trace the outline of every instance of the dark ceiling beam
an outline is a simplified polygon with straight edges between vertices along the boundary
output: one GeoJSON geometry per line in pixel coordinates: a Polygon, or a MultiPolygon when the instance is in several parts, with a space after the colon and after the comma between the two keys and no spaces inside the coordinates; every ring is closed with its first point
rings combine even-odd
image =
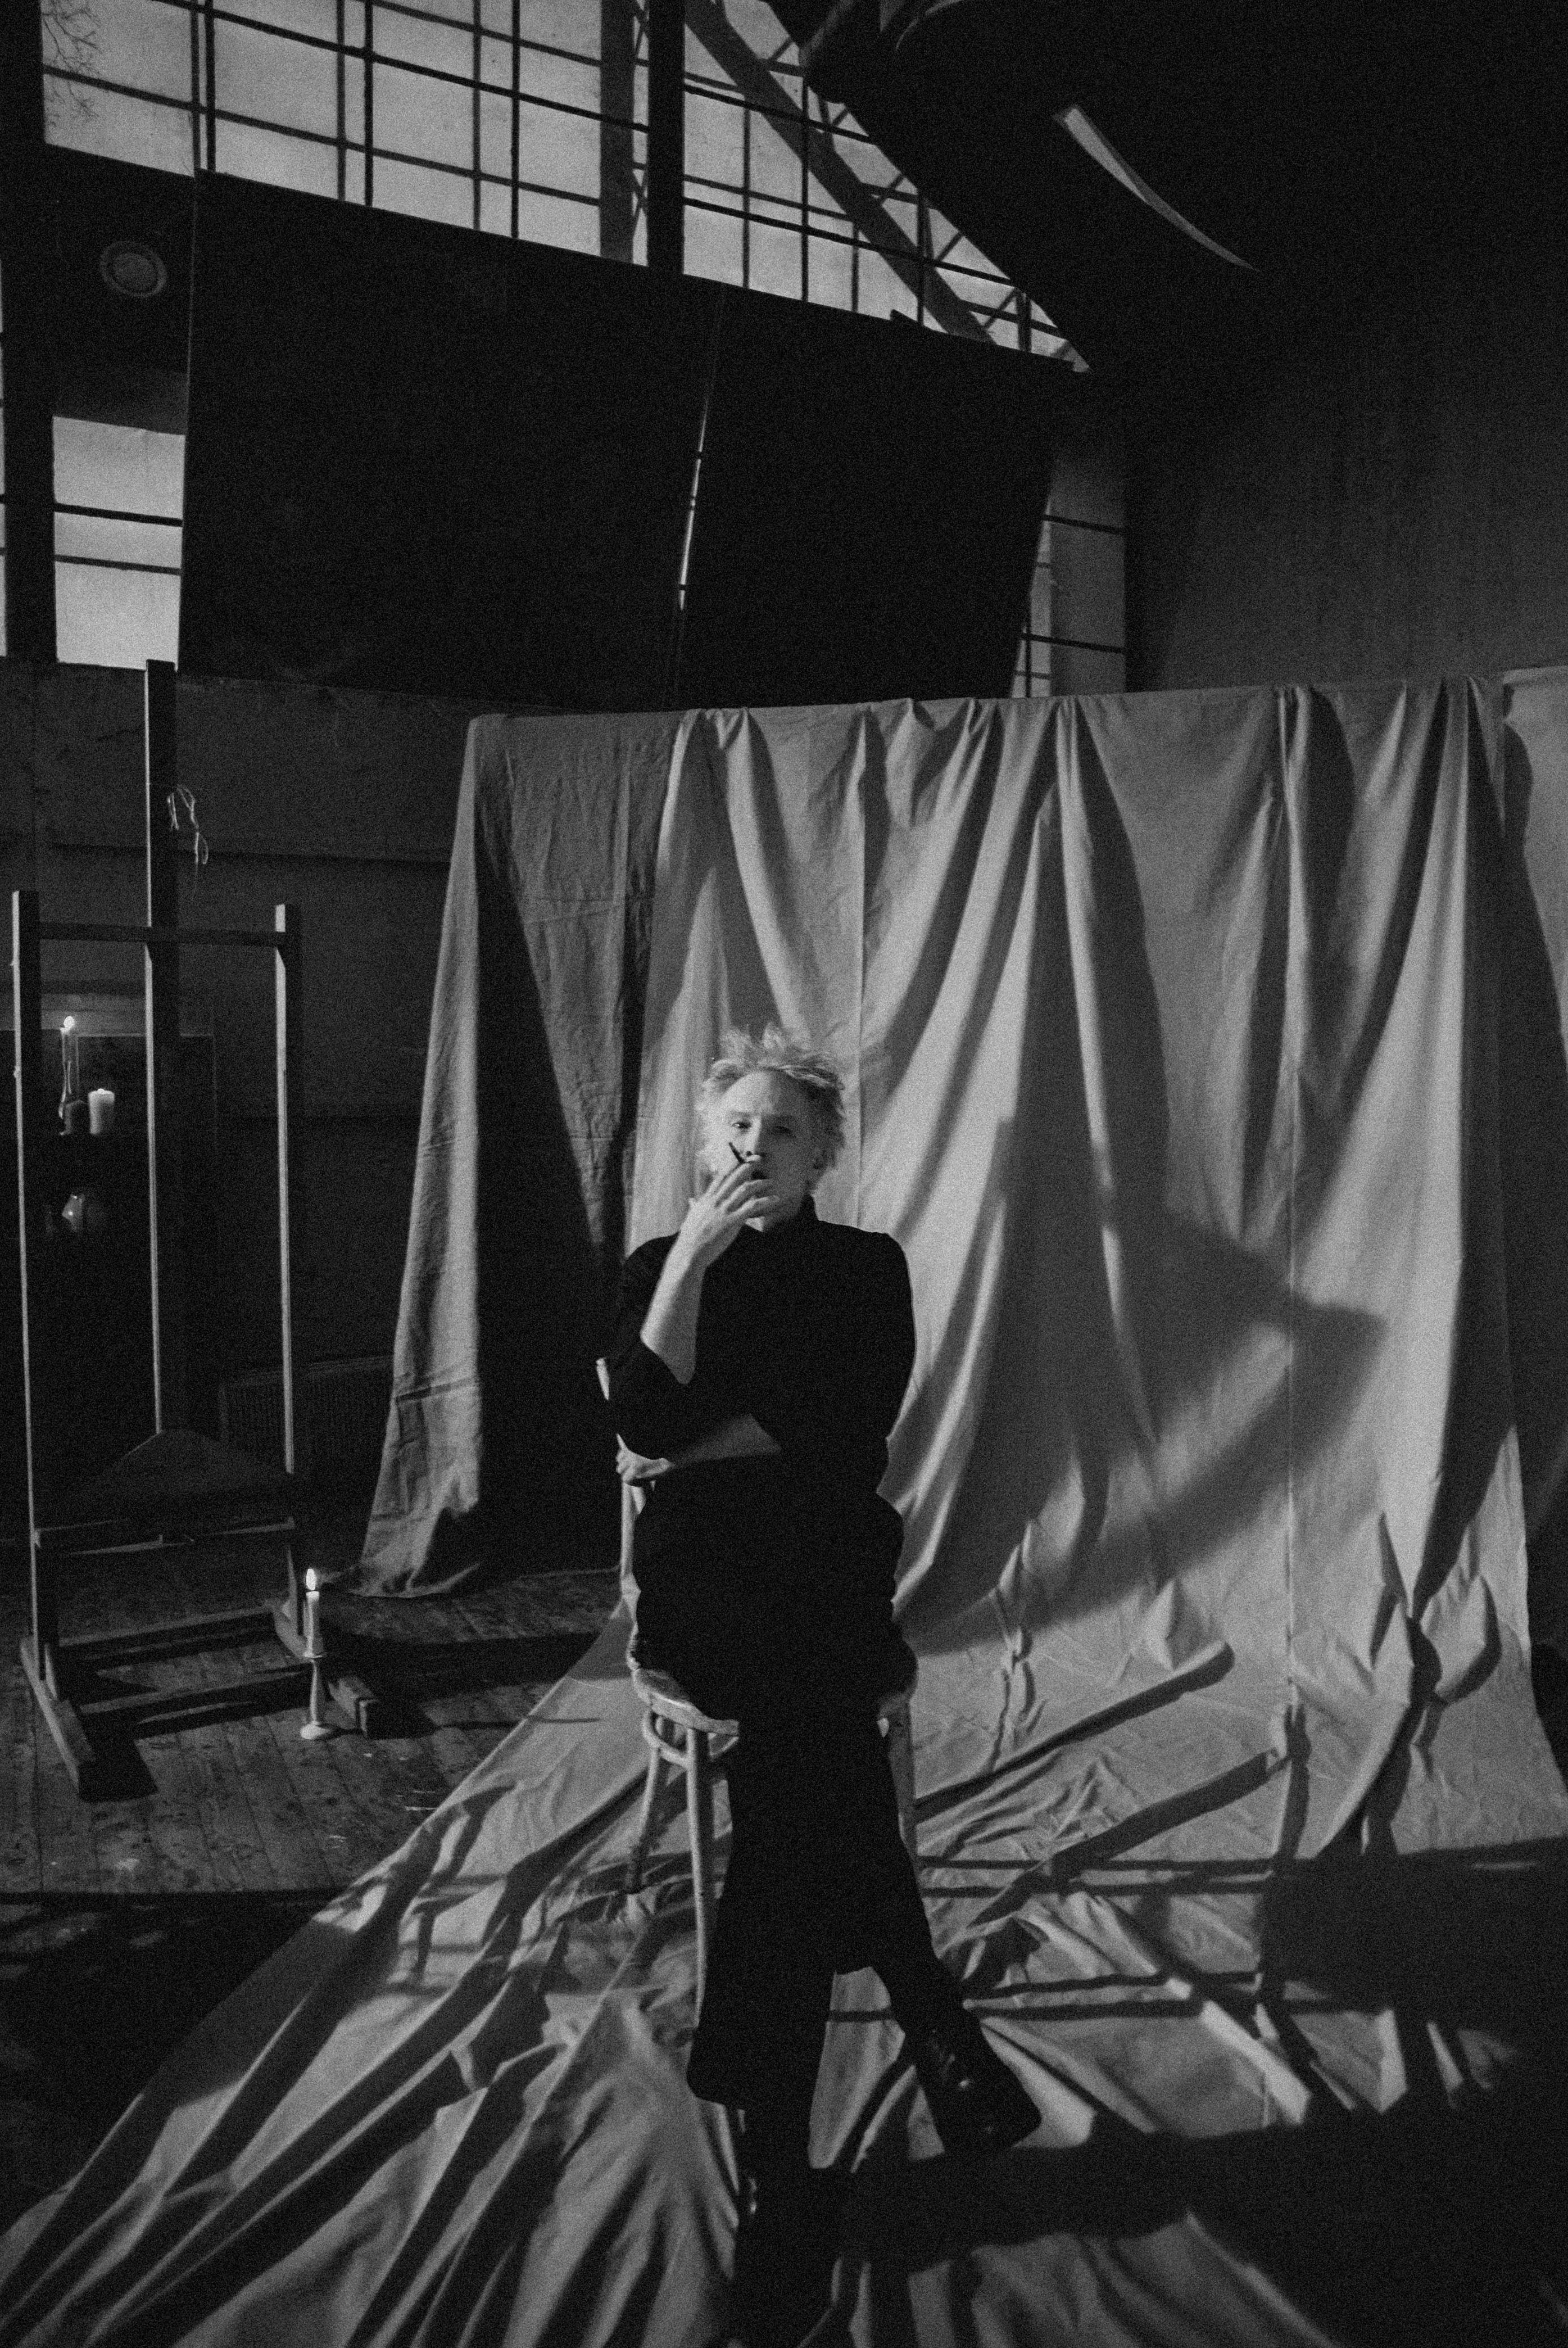
{"type": "Polygon", "coordinates": [[[682,0],[647,0],[648,50],[647,211],[649,267],[658,274],[679,276],[684,268],[684,21],[682,0]]]}
{"type": "Polygon", "coordinates": [[[1238,355],[1337,333],[1348,302],[1376,308],[1422,274],[1436,303],[1461,252],[1469,266],[1528,244],[1547,284],[1558,283],[1568,201],[1568,12],[1559,0],[1513,0],[1490,10],[1467,0],[1321,0],[1311,9],[1278,0],[771,0],[775,15],[800,45],[811,88],[847,107],[891,160],[1016,283],[1029,291],[1096,370],[1140,381],[1163,398],[1173,375],[1201,397],[1230,381],[1238,355]],[[1072,142],[1060,118],[1072,106],[1166,204],[1253,266],[1245,273],[1199,246],[1072,142]]]}
{"type": "Polygon", "coordinates": [[[633,261],[638,192],[633,129],[636,67],[644,17],[635,0],[600,0],[600,100],[602,110],[599,129],[600,157],[600,252],[605,258],[629,263],[633,261]]]}
{"type": "Polygon", "coordinates": [[[687,21],[695,37],[752,105],[767,110],[775,130],[799,159],[804,147],[810,175],[882,256],[927,314],[947,332],[972,339],[989,339],[984,323],[921,255],[918,246],[834,147],[827,133],[819,130],[807,139],[801,113],[790,93],[729,24],[716,0],[686,0],[687,21]]]}

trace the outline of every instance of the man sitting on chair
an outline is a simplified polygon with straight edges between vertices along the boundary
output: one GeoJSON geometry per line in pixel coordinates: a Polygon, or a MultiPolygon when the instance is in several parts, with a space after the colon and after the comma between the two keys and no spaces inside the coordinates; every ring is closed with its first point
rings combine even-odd
{"type": "Polygon", "coordinates": [[[877,1488],[915,1353],[909,1277],[893,1238],[818,1220],[810,1193],[843,1146],[842,1082],[825,1056],[772,1025],[759,1038],[730,1034],[698,1097],[698,1160],[706,1181],[677,1231],[636,1250],[624,1267],[607,1373],[625,1478],[645,1489],[633,1542],[641,1661],[672,1673],[702,1711],[739,1724],[729,1767],[732,1846],[687,2082],[696,2095],[736,2108],[743,2173],[734,2300],[736,2330],[755,2343],[797,2340],[826,2305],[839,2197],[808,2162],[809,2118],[835,1973],[870,1964],[880,1974],[946,2147],[974,2156],[1015,2143],[1037,2124],[1035,2106],[988,2044],[936,1952],[900,1827],[876,1710],[908,1657],[893,1627],[892,1599],[903,1525],[877,1488]]]}

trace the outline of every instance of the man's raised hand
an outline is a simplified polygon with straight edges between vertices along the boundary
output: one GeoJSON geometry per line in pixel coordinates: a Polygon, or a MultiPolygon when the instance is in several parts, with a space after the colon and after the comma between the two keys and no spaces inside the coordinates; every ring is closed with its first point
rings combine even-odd
{"type": "Polygon", "coordinates": [[[772,1196],[765,1179],[752,1160],[740,1160],[721,1171],[706,1189],[692,1199],[676,1241],[687,1261],[704,1269],[725,1252],[749,1221],[768,1208],[772,1196]]]}

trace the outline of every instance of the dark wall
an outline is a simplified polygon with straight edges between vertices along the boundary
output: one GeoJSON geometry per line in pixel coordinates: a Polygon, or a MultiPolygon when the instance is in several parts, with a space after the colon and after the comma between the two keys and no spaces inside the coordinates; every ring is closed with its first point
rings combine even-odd
{"type": "Polygon", "coordinates": [[[1550,246],[1501,233],[1440,253],[1435,251],[1266,325],[1164,396],[1144,391],[1134,437],[1134,683],[1148,688],[1498,669],[1568,660],[1568,265],[1550,246]]]}
{"type": "MultiPolygon", "coordinates": [[[[305,1362],[391,1352],[406,1236],[433,981],[469,705],[343,689],[181,678],[179,690],[179,773],[194,796],[210,861],[179,860],[180,922],[188,926],[270,928],[276,901],[300,905],[304,921],[304,1254],[294,1282],[301,1352],[305,1362]]],[[[0,662],[0,885],[37,888],[46,921],[140,922],[145,904],[142,680],[137,672],[0,662]]],[[[212,1227],[190,1238],[223,1302],[215,1344],[220,1378],[274,1366],[278,1357],[273,1023],[271,972],[264,955],[193,948],[182,955],[181,993],[214,1036],[219,1195],[212,1227]]],[[[140,994],[140,951],[118,945],[54,943],[45,947],[45,991],[140,994]]]]}

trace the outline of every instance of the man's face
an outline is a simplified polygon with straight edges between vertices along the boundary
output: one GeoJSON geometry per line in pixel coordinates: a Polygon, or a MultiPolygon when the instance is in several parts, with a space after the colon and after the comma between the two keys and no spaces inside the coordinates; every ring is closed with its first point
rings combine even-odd
{"type": "Polygon", "coordinates": [[[798,1210],[821,1169],[815,1123],[808,1098],[791,1079],[768,1069],[743,1076],[723,1096],[709,1113],[704,1160],[711,1176],[740,1159],[751,1162],[768,1186],[764,1205],[752,1220],[752,1228],[767,1231],[790,1220],[798,1210]]]}

